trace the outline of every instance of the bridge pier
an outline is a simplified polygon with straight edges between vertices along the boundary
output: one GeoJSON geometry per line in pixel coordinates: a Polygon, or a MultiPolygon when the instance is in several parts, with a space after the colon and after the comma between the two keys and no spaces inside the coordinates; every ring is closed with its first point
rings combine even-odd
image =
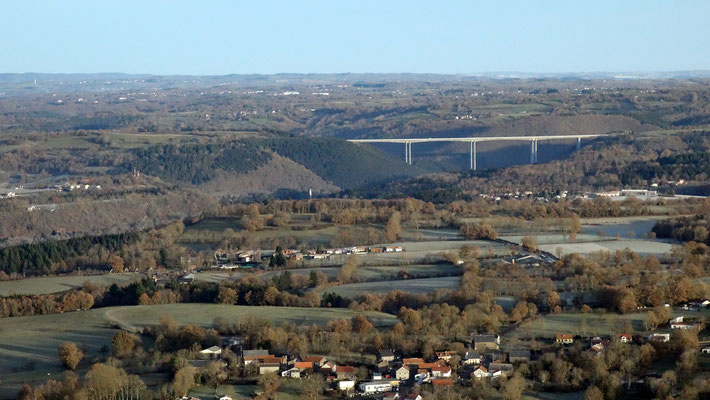
{"type": "Polygon", "coordinates": [[[534,164],[537,163],[538,159],[538,152],[537,139],[532,139],[531,142],[531,147],[530,164],[534,164]]]}
{"type": "Polygon", "coordinates": [[[473,170],[477,170],[476,143],[475,141],[471,141],[470,144],[470,169],[473,170]]]}
{"type": "Polygon", "coordinates": [[[409,142],[405,142],[405,162],[410,165],[412,165],[412,142],[407,141],[409,142]]]}
{"type": "Polygon", "coordinates": [[[581,138],[579,137],[577,137],[576,149],[579,150],[581,147],[581,138]]]}

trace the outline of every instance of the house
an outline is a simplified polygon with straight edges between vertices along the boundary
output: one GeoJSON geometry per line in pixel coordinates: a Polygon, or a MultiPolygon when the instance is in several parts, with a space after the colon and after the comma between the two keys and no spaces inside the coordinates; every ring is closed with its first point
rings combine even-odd
{"type": "Polygon", "coordinates": [[[622,343],[631,343],[633,340],[633,338],[631,334],[618,334],[617,337],[618,341],[622,343]]]}
{"type": "Polygon", "coordinates": [[[305,371],[313,368],[313,362],[301,361],[299,362],[295,362],[294,364],[294,368],[296,368],[300,371],[305,371]]]}
{"type": "Polygon", "coordinates": [[[264,363],[260,365],[259,366],[259,375],[262,375],[274,373],[278,372],[280,370],[281,364],[268,363],[264,363]]]}
{"type": "Polygon", "coordinates": [[[336,368],[336,364],[332,362],[326,362],[321,366],[320,371],[322,374],[326,374],[326,375],[330,374],[335,373],[336,368]]]}
{"type": "Polygon", "coordinates": [[[441,361],[437,361],[437,362],[419,364],[419,369],[424,369],[431,370],[432,368],[439,367],[445,365],[445,363],[441,361]]]}
{"type": "Polygon", "coordinates": [[[508,363],[500,362],[493,362],[489,364],[488,369],[491,372],[499,371],[512,372],[514,368],[512,364],[508,363]]]}
{"type": "Polygon", "coordinates": [[[574,341],[573,335],[567,334],[557,334],[556,337],[556,343],[565,344],[572,344],[574,341]]]}
{"type": "Polygon", "coordinates": [[[328,360],[324,357],[320,356],[308,356],[310,357],[306,357],[303,361],[312,363],[313,367],[322,367],[327,361],[328,360]]]}
{"type": "Polygon", "coordinates": [[[671,341],[670,340],[670,334],[668,333],[653,333],[655,334],[651,334],[648,338],[649,341],[656,342],[662,342],[662,343],[671,341]]]}
{"type": "Polygon", "coordinates": [[[394,374],[395,378],[401,381],[405,381],[409,379],[410,375],[409,369],[405,366],[404,365],[395,370],[394,374]]]}
{"type": "Polygon", "coordinates": [[[375,381],[381,381],[382,379],[382,373],[378,372],[373,372],[372,375],[372,380],[375,381]]]}
{"type": "Polygon", "coordinates": [[[701,350],[702,355],[703,354],[710,354],[710,347],[706,347],[701,350]]]}
{"type": "Polygon", "coordinates": [[[193,283],[195,279],[195,275],[191,273],[189,273],[179,277],[179,283],[184,284],[188,284],[193,283]]]}
{"type": "Polygon", "coordinates": [[[221,400],[231,400],[233,399],[229,396],[225,395],[226,396],[222,396],[218,399],[221,400]]]}
{"type": "Polygon", "coordinates": [[[481,365],[475,370],[472,374],[475,378],[481,380],[479,379],[487,378],[489,375],[488,369],[485,367],[481,365]]]}
{"type": "Polygon", "coordinates": [[[386,361],[380,361],[375,364],[375,368],[380,371],[388,370],[390,366],[390,362],[386,361]]]}
{"type": "Polygon", "coordinates": [[[413,365],[418,366],[425,363],[425,361],[421,358],[406,358],[402,360],[402,361],[404,365],[413,365]]]}
{"type": "Polygon", "coordinates": [[[242,336],[231,336],[233,337],[228,337],[224,338],[223,343],[225,346],[229,348],[234,350],[239,349],[239,353],[241,353],[242,340],[242,336]]]}
{"type": "Polygon", "coordinates": [[[436,352],[437,359],[447,361],[445,362],[449,362],[451,359],[453,355],[457,354],[457,352],[455,351],[444,351],[442,352],[436,352]]]}
{"type": "Polygon", "coordinates": [[[353,380],[343,380],[337,382],[337,386],[338,390],[345,391],[350,391],[354,389],[355,385],[355,381],[353,380]]]}
{"type": "Polygon", "coordinates": [[[428,370],[424,369],[418,369],[416,375],[415,373],[414,379],[420,384],[429,380],[430,376],[430,374],[428,370]]]}
{"type": "Polygon", "coordinates": [[[671,323],[671,329],[688,330],[700,330],[701,325],[699,323],[695,322],[673,322],[675,323],[671,323]]]}
{"type": "Polygon", "coordinates": [[[281,376],[284,377],[299,379],[301,378],[301,370],[295,367],[281,372],[281,376]]]}
{"type": "Polygon", "coordinates": [[[281,356],[281,357],[269,355],[255,355],[251,356],[244,356],[243,361],[245,366],[254,363],[258,363],[262,365],[277,365],[286,364],[287,359],[286,356],[281,356]]]}
{"type": "Polygon", "coordinates": [[[509,361],[510,363],[521,362],[529,362],[531,357],[531,354],[529,350],[525,349],[514,349],[510,351],[509,356],[509,361]]]}
{"type": "Polygon", "coordinates": [[[501,377],[505,377],[509,374],[505,371],[499,370],[490,374],[490,378],[494,380],[499,378],[501,377]]]}
{"type": "Polygon", "coordinates": [[[252,356],[264,356],[269,355],[268,350],[264,349],[253,349],[251,350],[244,350],[242,354],[243,357],[252,356]]]}
{"type": "Polygon", "coordinates": [[[422,400],[422,396],[416,393],[408,393],[410,394],[405,395],[403,399],[406,400],[422,400]]]}
{"type": "Polygon", "coordinates": [[[475,335],[474,338],[474,349],[483,351],[488,350],[498,350],[500,343],[500,335],[475,335]]]}
{"type": "Polygon", "coordinates": [[[481,364],[482,359],[480,353],[476,351],[467,351],[465,354],[463,362],[466,365],[476,365],[481,364]]]}
{"type": "Polygon", "coordinates": [[[595,343],[590,346],[590,351],[591,351],[597,355],[603,353],[605,349],[605,343],[601,342],[597,342],[599,343],[595,343]]]}
{"type": "Polygon", "coordinates": [[[688,303],[693,307],[700,308],[705,308],[709,306],[710,306],[710,300],[704,299],[698,299],[694,300],[692,300],[688,303]]]}
{"type": "Polygon", "coordinates": [[[337,366],[335,370],[336,374],[336,379],[339,380],[350,380],[355,379],[357,371],[357,368],[349,366],[337,366]]]}
{"type": "Polygon", "coordinates": [[[382,251],[387,252],[402,252],[403,250],[403,248],[399,246],[387,246],[383,248],[382,247],[382,251]]]}
{"type": "Polygon", "coordinates": [[[435,367],[431,368],[431,376],[434,378],[446,378],[451,377],[452,370],[451,367],[447,366],[437,366],[439,367],[435,367]]]}
{"type": "Polygon", "coordinates": [[[384,382],[380,381],[381,382],[364,382],[359,385],[359,389],[365,394],[379,393],[391,391],[393,388],[392,384],[388,382],[384,382]]]}
{"type": "Polygon", "coordinates": [[[379,350],[378,353],[378,360],[380,361],[393,362],[395,358],[394,354],[391,350],[387,349],[383,349],[385,350],[379,350]]]}
{"type": "Polygon", "coordinates": [[[212,359],[217,358],[221,356],[222,350],[219,346],[212,346],[212,347],[205,349],[201,350],[199,353],[201,358],[208,358],[212,359]]]}

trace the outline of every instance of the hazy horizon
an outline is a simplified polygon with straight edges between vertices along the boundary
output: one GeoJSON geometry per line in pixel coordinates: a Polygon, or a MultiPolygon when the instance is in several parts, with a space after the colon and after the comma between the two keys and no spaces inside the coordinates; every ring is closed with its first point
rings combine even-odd
{"type": "Polygon", "coordinates": [[[523,73],[528,74],[645,73],[710,70],[710,54],[704,51],[710,43],[710,28],[703,18],[710,13],[710,3],[695,1],[602,1],[585,3],[564,1],[530,2],[512,0],[494,3],[454,1],[443,4],[426,1],[404,2],[347,1],[339,2],[315,1],[241,3],[218,1],[198,6],[188,1],[110,1],[97,3],[85,0],[46,3],[10,0],[4,4],[5,23],[0,24],[0,34],[11,39],[0,42],[0,51],[8,56],[0,59],[0,73],[100,73],[108,71],[131,74],[171,75],[202,75],[304,73],[412,73],[457,74],[523,73]]]}

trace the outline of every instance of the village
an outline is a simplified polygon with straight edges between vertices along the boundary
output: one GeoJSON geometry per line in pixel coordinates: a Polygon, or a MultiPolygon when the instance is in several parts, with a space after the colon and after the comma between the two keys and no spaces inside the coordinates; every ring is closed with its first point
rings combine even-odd
{"type": "Polygon", "coordinates": [[[260,250],[234,250],[234,251],[218,249],[215,253],[215,267],[222,269],[226,269],[249,268],[261,263],[266,260],[276,257],[283,256],[287,260],[301,261],[304,260],[323,260],[328,259],[333,255],[365,254],[370,253],[396,253],[403,252],[404,248],[400,246],[380,246],[376,247],[368,246],[354,246],[350,247],[322,249],[299,250],[297,249],[282,249],[278,248],[272,252],[268,252],[260,250]]]}
{"type": "MultiPolygon", "coordinates": [[[[659,333],[643,336],[626,333],[588,337],[566,333],[558,333],[554,339],[542,341],[542,345],[533,349],[521,344],[505,343],[500,334],[473,334],[464,351],[441,349],[430,356],[404,354],[387,349],[381,349],[371,355],[372,363],[354,362],[341,363],[330,357],[319,355],[300,357],[289,354],[274,354],[266,349],[245,349],[241,337],[224,337],[222,346],[213,346],[199,351],[200,360],[189,361],[195,367],[205,366],[207,362],[218,362],[225,368],[227,364],[222,358],[222,352],[228,349],[240,357],[242,367],[249,374],[256,376],[272,374],[284,379],[299,380],[318,375],[324,380],[326,393],[340,397],[351,397],[390,400],[396,399],[421,400],[422,389],[451,386],[471,381],[482,382],[493,382],[499,379],[507,379],[524,364],[540,360],[548,354],[556,358],[559,354],[578,351],[587,352],[593,357],[600,357],[616,343],[620,345],[640,345],[649,344],[660,349],[671,341],[676,332],[685,331],[699,332],[705,327],[701,318],[675,317],[666,325],[671,332],[659,333]]],[[[699,300],[683,304],[680,309],[689,311],[710,306],[710,300],[699,300]]],[[[650,374],[627,384],[643,384],[645,379],[661,379],[660,375],[650,374]]],[[[710,358],[710,345],[700,348],[701,356],[710,358]]],[[[186,396],[177,399],[199,400],[199,398],[186,396]]],[[[222,395],[219,400],[231,400],[230,396],[222,395]]],[[[255,396],[262,394],[260,390],[255,390],[255,396]]]]}

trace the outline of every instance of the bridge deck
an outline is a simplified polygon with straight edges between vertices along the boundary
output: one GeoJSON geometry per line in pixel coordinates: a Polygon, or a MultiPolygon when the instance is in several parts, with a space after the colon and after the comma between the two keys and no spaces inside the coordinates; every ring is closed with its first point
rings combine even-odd
{"type": "Polygon", "coordinates": [[[605,134],[596,134],[594,135],[555,135],[533,136],[511,136],[489,137],[466,137],[444,138],[413,138],[391,139],[350,139],[349,142],[358,143],[415,143],[438,142],[476,142],[499,141],[506,141],[559,140],[574,139],[595,138],[597,137],[610,136],[605,134]]]}

